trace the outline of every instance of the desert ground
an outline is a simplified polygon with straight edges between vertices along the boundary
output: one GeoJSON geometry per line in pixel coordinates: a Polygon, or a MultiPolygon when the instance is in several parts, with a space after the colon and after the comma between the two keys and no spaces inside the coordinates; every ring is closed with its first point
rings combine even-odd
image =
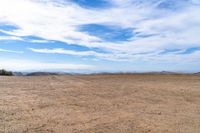
{"type": "Polygon", "coordinates": [[[200,133],[200,75],[191,75],[171,74],[167,75],[153,74],[121,74],[112,75],[101,74],[97,75],[72,75],[54,76],[4,77],[0,77],[0,133],[200,133]]]}

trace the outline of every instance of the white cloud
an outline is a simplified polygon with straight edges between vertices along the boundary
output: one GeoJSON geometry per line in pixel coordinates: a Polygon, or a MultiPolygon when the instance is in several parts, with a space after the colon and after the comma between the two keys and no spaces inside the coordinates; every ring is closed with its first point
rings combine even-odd
{"type": "Polygon", "coordinates": [[[29,40],[29,42],[36,43],[47,43],[52,41],[44,40],[29,40]]]}
{"type": "Polygon", "coordinates": [[[156,62],[160,61],[177,63],[176,62],[196,62],[200,60],[200,50],[197,50],[191,53],[185,54],[181,54],[187,51],[185,50],[187,49],[178,51],[171,52],[164,54],[160,54],[165,51],[160,51],[144,53],[130,54],[132,53],[100,53],[93,51],[82,51],[66,50],[61,48],[59,49],[39,49],[29,48],[32,52],[50,54],[61,54],[77,56],[85,57],[86,56],[93,56],[97,58],[97,59],[101,59],[115,61],[149,61],[156,62]]]}
{"type": "Polygon", "coordinates": [[[23,41],[23,39],[19,37],[13,36],[0,36],[0,40],[12,40],[23,41]]]}
{"type": "Polygon", "coordinates": [[[90,65],[79,64],[75,64],[59,63],[47,63],[37,62],[26,60],[10,60],[0,59],[0,68],[1,68],[14,71],[38,71],[55,70],[62,70],[66,71],[75,70],[90,70],[94,69],[94,67],[90,65]]]}
{"type": "Polygon", "coordinates": [[[140,16],[144,12],[148,12],[148,7],[145,9],[147,11],[135,9],[131,7],[125,8],[112,8],[108,10],[100,10],[102,11],[84,9],[73,4],[65,4],[61,6],[57,6],[57,5],[51,2],[42,2],[30,0],[11,0],[3,1],[5,0],[0,0],[0,20],[16,25],[20,29],[12,31],[6,33],[10,34],[20,36],[32,35],[41,37],[46,39],[62,41],[68,43],[91,46],[95,46],[95,43],[100,41],[101,39],[97,37],[88,35],[88,34],[77,31],[77,26],[79,25],[91,23],[100,23],[115,24],[119,25],[123,27],[133,27],[133,22],[145,17],[140,16]],[[129,14],[128,16],[124,16],[124,14],[129,14]]]}
{"type": "Polygon", "coordinates": [[[22,51],[15,51],[11,50],[3,49],[0,48],[0,52],[4,52],[13,53],[22,54],[24,52],[22,51]]]}
{"type": "MultiPolygon", "coordinates": [[[[172,48],[173,49],[179,48],[184,49],[192,47],[200,47],[200,40],[199,36],[200,32],[200,19],[199,15],[200,9],[198,4],[199,0],[191,0],[191,4],[186,5],[180,10],[172,11],[174,10],[164,10],[155,7],[164,0],[152,0],[150,1],[146,0],[141,2],[140,0],[113,0],[109,1],[114,5],[112,8],[98,10],[86,9],[69,2],[60,1],[59,3],[53,0],[0,0],[0,22],[8,23],[17,26],[19,29],[12,31],[8,31],[5,33],[15,36],[36,36],[48,40],[53,40],[90,47],[96,47],[110,51],[111,54],[103,54],[90,51],[82,52],[65,51],[58,49],[51,51],[46,50],[46,52],[70,54],[73,55],[94,55],[98,57],[112,59],[119,57],[126,59],[135,58],[137,53],[143,53],[150,52],[154,54],[159,51],[172,48]],[[79,25],[88,24],[91,23],[100,23],[113,25],[117,25],[123,28],[135,28],[135,32],[141,32],[141,34],[148,35],[154,34],[156,36],[151,36],[144,38],[135,36],[128,41],[116,43],[103,41],[99,38],[77,30],[79,25]]],[[[139,57],[149,59],[149,55],[145,54],[139,57]]]]}
{"type": "Polygon", "coordinates": [[[109,54],[106,54],[100,53],[93,51],[82,51],[66,50],[61,48],[53,49],[39,49],[29,48],[29,50],[30,50],[37,53],[41,53],[56,54],[64,54],[68,55],[83,56],[92,56],[103,57],[107,55],[109,54]]]}

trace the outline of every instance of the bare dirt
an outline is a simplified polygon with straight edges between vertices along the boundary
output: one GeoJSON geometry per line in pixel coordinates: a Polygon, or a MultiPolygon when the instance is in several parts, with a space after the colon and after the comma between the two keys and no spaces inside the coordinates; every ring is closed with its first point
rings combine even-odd
{"type": "Polygon", "coordinates": [[[154,74],[150,75],[146,74],[140,75],[130,75],[108,75],[62,76],[46,76],[24,77],[0,77],[0,133],[200,133],[200,75],[164,75],[154,74]]]}

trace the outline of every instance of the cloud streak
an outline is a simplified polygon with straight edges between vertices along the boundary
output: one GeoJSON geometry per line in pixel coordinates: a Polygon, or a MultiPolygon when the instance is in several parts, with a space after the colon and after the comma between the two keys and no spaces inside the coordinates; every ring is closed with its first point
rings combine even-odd
{"type": "Polygon", "coordinates": [[[37,53],[52,54],[59,54],[76,56],[85,57],[90,56],[95,57],[99,59],[101,59],[113,61],[147,61],[151,60],[153,62],[157,62],[161,61],[168,62],[194,62],[196,61],[197,63],[200,58],[200,50],[196,50],[186,53],[187,49],[183,50],[178,50],[173,52],[169,52],[159,51],[155,52],[139,53],[130,54],[124,53],[117,53],[119,52],[113,53],[101,53],[93,51],[82,51],[66,50],[61,48],[55,49],[40,49],[28,48],[33,52],[37,53]],[[164,53],[166,54],[163,54],[164,53]]]}
{"type": "Polygon", "coordinates": [[[0,48],[0,52],[5,52],[12,53],[21,54],[25,52],[22,51],[15,51],[11,50],[3,49],[0,48]]]}
{"type": "Polygon", "coordinates": [[[2,68],[14,71],[38,71],[36,70],[45,71],[53,71],[60,70],[64,71],[81,70],[93,70],[94,68],[94,66],[82,64],[75,64],[59,63],[50,63],[40,62],[36,62],[28,60],[4,60],[0,59],[1,62],[4,62],[2,63],[0,63],[0,68],[2,68]]]}
{"type": "Polygon", "coordinates": [[[178,0],[174,1],[170,0],[104,0],[110,5],[105,8],[87,8],[71,1],[62,0],[58,1],[52,0],[0,0],[0,24],[8,24],[16,27],[17,28],[6,30],[0,30],[9,36],[0,37],[0,40],[4,40],[8,39],[12,40],[23,39],[23,41],[28,41],[22,37],[30,36],[34,36],[45,40],[30,40],[34,43],[48,43],[50,41],[58,41],[66,43],[66,45],[70,45],[74,44],[90,48],[97,48],[108,52],[104,53],[92,51],[78,51],[62,49],[47,49],[36,49],[32,48],[28,50],[39,53],[58,54],[63,54],[83,57],[88,56],[93,56],[102,59],[120,61],[127,61],[144,60],[148,61],[155,60],[172,60],[177,61],[178,58],[181,62],[185,58],[189,60],[196,60],[200,57],[198,52],[189,53],[184,55],[172,53],[166,53],[162,55],[160,53],[168,49],[178,49],[183,50],[195,47],[200,47],[200,19],[199,15],[200,9],[200,0],[178,0]],[[132,34],[125,39],[120,39],[123,41],[117,41],[105,38],[108,36],[114,34],[113,37],[119,37],[114,35],[121,35],[124,30],[123,29],[130,29],[132,34]],[[104,28],[90,30],[95,33],[93,34],[80,30],[82,25],[95,25],[101,27],[106,27],[107,31],[101,30],[104,28]],[[117,27],[122,30],[115,29],[110,31],[113,27],[117,27]]]}

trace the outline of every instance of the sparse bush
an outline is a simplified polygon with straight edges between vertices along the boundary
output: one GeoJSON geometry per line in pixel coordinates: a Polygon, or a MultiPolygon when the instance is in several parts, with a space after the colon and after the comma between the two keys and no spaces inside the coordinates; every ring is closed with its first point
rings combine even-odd
{"type": "Polygon", "coordinates": [[[13,76],[13,73],[9,71],[7,71],[3,69],[0,70],[0,75],[7,76],[13,76]]]}

